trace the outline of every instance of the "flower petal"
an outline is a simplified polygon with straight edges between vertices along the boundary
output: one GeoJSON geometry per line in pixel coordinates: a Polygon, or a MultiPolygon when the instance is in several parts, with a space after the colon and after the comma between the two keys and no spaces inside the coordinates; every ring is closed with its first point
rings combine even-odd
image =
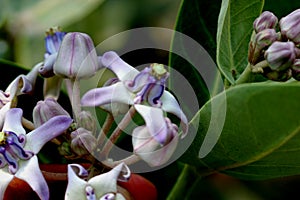
{"type": "Polygon", "coordinates": [[[33,156],[32,158],[27,161],[23,161],[21,160],[19,161],[20,167],[15,176],[23,180],[29,184],[30,186],[37,194],[42,200],[48,200],[49,198],[49,191],[48,186],[39,168],[39,166],[37,156],[33,156]]]}
{"type": "Polygon", "coordinates": [[[67,129],[68,129],[71,124],[73,120],[69,117],[67,116],[61,115],[59,116],[55,116],[45,123],[32,131],[26,135],[27,141],[24,149],[29,150],[30,150],[36,154],[38,153],[45,143],[51,140],[62,133],[67,129]]]}
{"type": "Polygon", "coordinates": [[[3,199],[4,198],[4,194],[6,190],[7,187],[12,180],[14,176],[5,171],[1,169],[0,170],[0,178],[1,176],[0,181],[0,199],[3,199]]]}
{"type": "Polygon", "coordinates": [[[104,53],[102,57],[101,56],[101,61],[104,66],[111,70],[115,73],[119,80],[123,81],[128,80],[133,80],[135,76],[140,72],[125,62],[118,56],[116,52],[112,51],[110,51],[105,53],[104,53]]]}
{"type": "Polygon", "coordinates": [[[177,146],[178,142],[178,134],[175,134],[169,143],[163,146],[154,139],[153,138],[150,134],[146,126],[141,126],[136,128],[133,131],[132,138],[132,142],[134,150],[134,153],[151,166],[153,167],[155,166],[159,166],[164,164],[170,159],[174,152],[177,146]]]}
{"type": "Polygon", "coordinates": [[[63,79],[60,77],[58,76],[54,76],[49,78],[44,79],[44,86],[43,91],[44,99],[45,99],[49,97],[54,98],[56,101],[59,97],[60,91],[61,91],[61,87],[63,79]]]}
{"type": "Polygon", "coordinates": [[[68,167],[68,184],[65,195],[65,200],[81,199],[85,199],[86,198],[85,191],[85,187],[87,186],[87,182],[80,178],[79,176],[86,176],[88,175],[86,170],[81,166],[77,164],[69,164],[68,167]],[[76,171],[76,172],[74,171],[75,169],[76,171]]]}
{"type": "Polygon", "coordinates": [[[118,82],[114,84],[113,85],[104,87],[98,88],[93,89],[84,94],[81,100],[82,107],[83,106],[98,106],[106,104],[115,103],[123,103],[128,105],[132,105],[133,103],[133,99],[131,95],[122,82],[118,82]]]}
{"type": "Polygon", "coordinates": [[[175,115],[181,120],[181,124],[183,132],[182,138],[185,137],[188,131],[188,122],[187,118],[181,109],[177,101],[173,95],[169,92],[165,90],[160,100],[162,101],[162,109],[166,112],[171,113],[175,115]]]}
{"type": "MultiPolygon", "coordinates": [[[[125,165],[124,163],[121,163],[108,172],[94,177],[89,180],[88,183],[89,184],[95,189],[95,193],[98,198],[103,196],[105,194],[111,192],[116,193],[117,191],[117,181],[120,176],[121,174],[122,176],[122,171],[125,165]]],[[[128,168],[125,168],[125,170],[128,170],[128,168]]]]}
{"type": "Polygon", "coordinates": [[[11,131],[18,135],[22,134],[26,134],[26,132],[22,125],[21,121],[23,112],[22,109],[18,108],[12,108],[6,112],[5,121],[4,120],[3,130],[7,131],[11,131]]]}
{"type": "Polygon", "coordinates": [[[10,109],[11,103],[12,102],[9,102],[5,104],[0,110],[0,127],[1,131],[5,120],[5,118],[6,112],[10,109]]]}
{"type": "Polygon", "coordinates": [[[163,115],[163,111],[159,108],[152,107],[141,105],[135,105],[134,104],[135,108],[143,118],[144,119],[149,132],[154,139],[156,139],[161,145],[165,144],[168,138],[168,132],[166,123],[163,115]]]}

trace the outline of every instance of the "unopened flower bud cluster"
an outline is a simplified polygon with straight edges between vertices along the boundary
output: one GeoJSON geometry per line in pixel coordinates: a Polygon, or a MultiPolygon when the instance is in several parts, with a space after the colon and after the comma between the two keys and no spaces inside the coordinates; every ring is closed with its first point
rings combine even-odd
{"type": "Polygon", "coordinates": [[[254,33],[249,44],[248,62],[255,67],[258,63],[265,62],[268,64],[260,70],[255,70],[262,72],[264,76],[271,80],[280,81],[286,81],[292,77],[297,80],[300,80],[300,66],[299,68],[300,59],[300,9],[298,9],[279,20],[274,14],[268,11],[263,12],[253,23],[254,33]]]}

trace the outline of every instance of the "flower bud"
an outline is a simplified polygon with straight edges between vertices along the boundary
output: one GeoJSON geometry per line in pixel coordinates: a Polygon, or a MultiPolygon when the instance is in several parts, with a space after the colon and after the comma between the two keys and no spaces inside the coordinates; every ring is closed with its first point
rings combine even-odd
{"type": "Polygon", "coordinates": [[[71,137],[72,139],[71,144],[71,148],[74,152],[80,156],[90,154],[96,147],[96,139],[92,134],[91,132],[81,127],[71,133],[71,137]]]}
{"type": "Polygon", "coordinates": [[[290,40],[294,42],[296,44],[300,44],[300,9],[297,9],[285,17],[282,18],[279,23],[280,29],[283,37],[285,37],[290,40]]]}
{"type": "Polygon", "coordinates": [[[265,58],[267,61],[269,65],[272,70],[280,71],[284,71],[288,69],[293,63],[296,57],[296,53],[295,46],[293,42],[280,42],[276,41],[269,47],[265,53],[265,58]]]}
{"type": "Polygon", "coordinates": [[[39,101],[33,110],[33,118],[34,126],[37,127],[41,126],[43,124],[53,117],[55,116],[62,115],[70,116],[68,112],[64,110],[62,106],[59,104],[58,104],[56,100],[52,98],[48,98],[43,101],[39,101]]]}
{"type": "Polygon", "coordinates": [[[256,64],[258,60],[262,57],[262,50],[266,49],[269,46],[275,41],[278,39],[278,36],[275,30],[273,29],[265,29],[261,31],[254,36],[254,40],[250,42],[249,53],[249,62],[254,65],[255,64],[256,64]]]}
{"type": "Polygon", "coordinates": [[[59,49],[57,58],[54,64],[54,73],[57,75],[68,78],[86,78],[90,77],[96,73],[100,66],[98,62],[97,54],[92,40],[87,34],[83,33],[75,32],[70,33],[66,34],[59,49]]]}
{"type": "Polygon", "coordinates": [[[295,60],[292,66],[292,77],[297,80],[300,81],[300,59],[295,59],[295,60]]]}
{"type": "Polygon", "coordinates": [[[256,19],[253,24],[253,27],[256,33],[257,33],[265,29],[271,29],[275,28],[278,22],[278,18],[271,12],[267,11],[265,11],[257,18],[256,19]]]}
{"type": "Polygon", "coordinates": [[[86,111],[81,111],[78,117],[78,126],[86,129],[87,130],[92,131],[90,132],[95,133],[96,129],[96,121],[94,117],[92,116],[90,112],[86,111]]]}

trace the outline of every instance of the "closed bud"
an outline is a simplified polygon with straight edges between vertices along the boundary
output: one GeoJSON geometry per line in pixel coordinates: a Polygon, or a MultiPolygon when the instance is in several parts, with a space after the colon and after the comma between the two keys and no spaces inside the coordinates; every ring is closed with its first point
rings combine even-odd
{"type": "Polygon", "coordinates": [[[254,36],[254,40],[250,42],[249,52],[249,56],[248,58],[250,63],[254,65],[255,65],[260,58],[263,57],[263,50],[270,46],[270,45],[278,39],[278,36],[275,30],[273,29],[265,29],[261,31],[254,36]]]}
{"type": "Polygon", "coordinates": [[[95,133],[96,129],[96,121],[94,117],[92,116],[90,112],[86,111],[81,111],[78,117],[78,126],[86,129],[87,130],[92,131],[90,132],[95,133]]]}
{"type": "Polygon", "coordinates": [[[71,140],[72,138],[71,144],[71,148],[77,155],[81,156],[89,154],[96,148],[96,139],[92,134],[91,132],[81,127],[71,133],[71,140]]]}
{"type": "Polygon", "coordinates": [[[292,74],[293,78],[299,81],[300,81],[300,59],[295,59],[295,60],[292,66],[292,74]]]}
{"type": "Polygon", "coordinates": [[[269,65],[272,70],[280,71],[284,71],[288,69],[293,63],[296,57],[296,50],[295,46],[293,42],[280,42],[276,41],[269,47],[265,53],[265,58],[267,61],[269,65]]]}
{"type": "Polygon", "coordinates": [[[60,47],[56,61],[54,64],[54,73],[57,75],[68,78],[78,78],[78,79],[90,77],[96,73],[100,66],[98,60],[95,48],[92,40],[87,34],[83,33],[76,32],[66,33],[60,47]]]}
{"type": "Polygon", "coordinates": [[[296,44],[300,44],[300,9],[297,9],[285,17],[282,18],[279,23],[280,29],[283,37],[285,37],[290,40],[294,42],[296,44]]]}
{"type": "Polygon", "coordinates": [[[268,29],[274,29],[276,26],[278,22],[278,18],[271,12],[267,11],[265,11],[257,18],[256,19],[253,24],[253,27],[256,33],[258,33],[263,30],[268,29]]]}
{"type": "Polygon", "coordinates": [[[70,117],[69,113],[59,104],[58,103],[55,99],[51,98],[47,98],[43,101],[39,101],[33,110],[33,118],[34,126],[37,127],[41,126],[43,124],[53,117],[61,115],[65,115],[70,117]]]}

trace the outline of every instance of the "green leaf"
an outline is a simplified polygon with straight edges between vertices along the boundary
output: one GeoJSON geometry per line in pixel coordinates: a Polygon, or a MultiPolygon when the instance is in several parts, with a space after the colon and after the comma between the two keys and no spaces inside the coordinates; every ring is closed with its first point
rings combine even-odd
{"type": "Polygon", "coordinates": [[[218,24],[217,41],[217,63],[221,72],[232,85],[238,77],[243,71],[247,65],[248,45],[253,29],[253,21],[258,17],[262,10],[264,2],[264,0],[255,0],[251,1],[247,0],[223,0],[219,16],[218,24]]]}
{"type": "Polygon", "coordinates": [[[266,179],[300,174],[300,117],[299,112],[300,86],[298,82],[291,83],[260,83],[244,84],[231,88],[217,96],[203,106],[198,114],[191,123],[191,128],[198,126],[198,121],[200,118],[200,123],[197,135],[190,147],[181,158],[182,162],[191,164],[198,167],[198,172],[204,174],[209,174],[218,171],[231,175],[238,178],[255,180],[266,179]],[[220,136],[215,132],[210,132],[210,141],[203,143],[208,136],[207,132],[212,126],[215,130],[221,132],[220,136]],[[216,145],[212,148],[208,144],[213,144],[213,140],[217,141],[216,145]],[[209,147],[211,151],[205,152],[209,147]],[[222,124],[223,116],[225,121],[222,124]],[[224,114],[224,106],[226,110],[224,114]]]}
{"type": "MultiPolygon", "coordinates": [[[[185,77],[193,88],[198,100],[199,106],[202,106],[210,97],[210,92],[213,96],[218,89],[216,89],[215,85],[220,85],[221,79],[217,79],[214,83],[215,76],[219,75],[215,62],[214,64],[216,49],[217,16],[215,13],[218,13],[221,5],[221,0],[204,1],[194,0],[183,0],[178,14],[175,29],[176,31],[173,37],[172,44],[170,51],[169,61],[170,69],[169,87],[172,89],[176,88],[180,84],[175,77],[174,72],[175,70],[185,77]]],[[[189,107],[188,104],[185,110],[188,113],[192,113],[191,116],[195,115],[194,111],[189,111],[189,107]]]]}

